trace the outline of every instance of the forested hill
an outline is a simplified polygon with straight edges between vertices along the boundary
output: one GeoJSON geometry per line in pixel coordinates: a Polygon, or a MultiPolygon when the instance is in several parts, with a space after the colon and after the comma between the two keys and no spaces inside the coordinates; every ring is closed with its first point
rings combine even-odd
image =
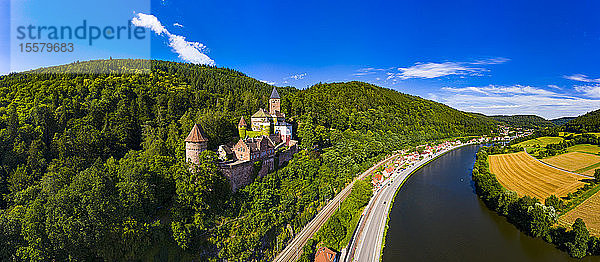
{"type": "Polygon", "coordinates": [[[394,133],[412,140],[428,140],[461,135],[487,134],[493,129],[495,122],[489,118],[479,115],[462,112],[439,103],[362,82],[348,82],[345,83],[318,84],[296,93],[290,110],[293,114],[311,117],[315,124],[339,130],[351,129],[360,131],[375,130],[394,133]]]}
{"type": "Polygon", "coordinates": [[[554,123],[541,117],[534,115],[513,115],[509,116],[503,115],[498,115],[496,116],[490,116],[490,118],[503,123],[510,126],[515,127],[530,128],[534,129],[535,128],[554,127],[555,125],[554,123]]]}
{"type": "Polygon", "coordinates": [[[585,114],[578,117],[566,123],[562,128],[564,131],[580,133],[593,132],[600,132],[600,109],[585,114]]]}
{"type": "Polygon", "coordinates": [[[560,117],[562,118],[553,119],[549,120],[557,126],[561,126],[576,118],[577,117],[560,117]]]}
{"type": "MultiPolygon", "coordinates": [[[[226,180],[218,171],[213,151],[202,153],[202,164],[196,172],[190,172],[184,160],[184,140],[194,123],[201,123],[209,139],[209,150],[235,140],[237,123],[242,115],[247,119],[260,107],[266,108],[272,87],[235,70],[161,61],[125,60],[96,60],[0,76],[0,242],[0,261],[99,261],[130,261],[159,259],[196,260],[268,261],[312,218],[319,208],[354,177],[383,155],[423,140],[470,134],[488,134],[494,122],[486,117],[461,112],[437,103],[376,86],[357,82],[316,85],[305,90],[278,86],[284,113],[296,122],[302,150],[289,164],[234,193],[230,191],[226,180]],[[140,69],[140,63],[150,63],[150,69],[140,69]]],[[[340,230],[347,221],[338,221],[340,230]]]]}

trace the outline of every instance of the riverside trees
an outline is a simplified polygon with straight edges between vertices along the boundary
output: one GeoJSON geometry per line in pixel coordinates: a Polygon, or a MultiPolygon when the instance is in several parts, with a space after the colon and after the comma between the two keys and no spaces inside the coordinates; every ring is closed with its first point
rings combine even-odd
{"type": "Polygon", "coordinates": [[[566,251],[573,257],[579,258],[589,255],[599,255],[600,250],[599,245],[598,238],[589,236],[589,233],[582,219],[578,218],[572,226],[572,230],[568,231],[562,226],[553,227],[557,220],[557,210],[561,210],[564,206],[562,200],[552,195],[545,200],[545,204],[541,204],[538,199],[527,196],[517,197],[515,192],[512,192],[504,188],[498,181],[495,176],[489,172],[488,155],[491,148],[481,147],[477,154],[472,176],[476,186],[476,192],[489,208],[504,216],[519,229],[529,235],[536,237],[540,237],[549,242],[566,251]]]}

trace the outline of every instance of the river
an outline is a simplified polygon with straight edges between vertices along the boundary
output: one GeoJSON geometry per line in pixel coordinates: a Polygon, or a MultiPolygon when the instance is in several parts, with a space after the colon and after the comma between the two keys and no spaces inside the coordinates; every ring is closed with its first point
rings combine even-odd
{"type": "MultiPolygon", "coordinates": [[[[389,227],[383,252],[383,261],[503,261],[579,261],[569,257],[566,253],[539,239],[529,237],[519,231],[503,217],[489,210],[477,197],[471,177],[477,146],[467,146],[447,153],[415,172],[405,183],[397,194],[390,214],[389,227]]],[[[600,257],[587,257],[582,261],[600,261],[600,257]]]]}

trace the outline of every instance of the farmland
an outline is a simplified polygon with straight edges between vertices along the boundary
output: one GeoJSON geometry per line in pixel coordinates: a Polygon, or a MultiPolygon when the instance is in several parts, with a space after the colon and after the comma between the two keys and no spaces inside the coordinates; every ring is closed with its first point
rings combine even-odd
{"type": "MultiPolygon", "coordinates": [[[[600,156],[592,154],[579,152],[571,152],[555,156],[542,160],[544,162],[556,167],[567,170],[580,173],[587,171],[586,167],[592,166],[600,162],[600,156]]],[[[593,175],[593,169],[592,172],[593,175]]]]}
{"type": "Polygon", "coordinates": [[[600,192],[598,192],[570,211],[564,215],[559,218],[559,223],[563,225],[572,225],[575,220],[579,217],[583,219],[591,234],[600,235],[600,217],[598,214],[598,210],[600,210],[600,192]]]}
{"type": "Polygon", "coordinates": [[[491,173],[495,174],[499,182],[506,188],[513,191],[516,191],[519,196],[528,195],[542,200],[553,194],[561,198],[583,186],[585,183],[581,181],[583,177],[553,168],[542,163],[523,152],[509,154],[495,155],[489,155],[489,165],[491,173]]]}
{"type": "Polygon", "coordinates": [[[546,136],[548,137],[541,137],[533,139],[528,140],[514,145],[514,146],[527,148],[528,147],[544,147],[549,144],[557,144],[565,140],[561,137],[550,137],[546,136]]]}
{"type": "Polygon", "coordinates": [[[596,154],[600,153],[600,148],[598,145],[584,144],[577,144],[579,145],[572,146],[567,148],[567,151],[570,152],[579,152],[592,154],[596,154]]]}

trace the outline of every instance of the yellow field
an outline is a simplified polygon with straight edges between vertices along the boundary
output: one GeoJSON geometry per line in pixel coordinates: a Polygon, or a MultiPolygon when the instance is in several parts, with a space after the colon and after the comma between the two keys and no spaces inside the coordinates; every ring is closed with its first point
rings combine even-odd
{"type": "Polygon", "coordinates": [[[572,225],[577,218],[582,218],[591,234],[598,236],[600,235],[600,215],[598,215],[598,211],[600,211],[600,192],[598,192],[570,211],[566,214],[560,217],[560,224],[568,226],[572,225]]]}
{"type": "Polygon", "coordinates": [[[570,152],[581,152],[585,153],[596,154],[600,153],[600,148],[598,145],[584,144],[577,144],[579,145],[572,146],[567,148],[567,151],[570,152]]]}
{"type": "Polygon", "coordinates": [[[600,163],[600,156],[586,153],[576,152],[567,153],[541,160],[544,162],[549,164],[566,170],[573,171],[583,171],[585,170],[580,170],[598,163],[600,163]]]}
{"type": "Polygon", "coordinates": [[[538,161],[524,152],[510,154],[494,155],[489,156],[490,171],[495,174],[499,182],[509,190],[516,191],[519,196],[528,195],[543,200],[553,194],[559,197],[565,196],[569,193],[574,192],[585,184],[581,181],[583,177],[553,168],[538,161]]]}

